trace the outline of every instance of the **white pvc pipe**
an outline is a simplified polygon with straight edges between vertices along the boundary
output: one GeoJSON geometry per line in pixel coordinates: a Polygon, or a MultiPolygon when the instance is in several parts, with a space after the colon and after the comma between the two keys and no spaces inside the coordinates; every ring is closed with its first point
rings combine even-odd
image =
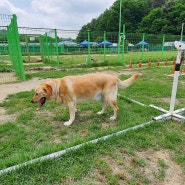
{"type": "Polygon", "coordinates": [[[146,105],[133,99],[131,99],[127,97],[122,96],[118,94],[118,96],[127,100],[134,103],[139,105],[142,106],[146,106],[146,105]]]}
{"type": "Polygon", "coordinates": [[[168,113],[168,111],[160,107],[158,107],[152,104],[148,105],[152,108],[153,108],[165,113],[168,113]]]}
{"type": "Polygon", "coordinates": [[[57,152],[40,157],[17,165],[6,168],[7,169],[0,170],[0,175],[20,168],[38,162],[44,161],[44,160],[56,158],[61,156],[65,154],[70,151],[74,151],[86,145],[91,144],[95,144],[99,142],[100,141],[104,141],[112,137],[120,135],[129,131],[138,129],[139,128],[143,127],[152,123],[154,121],[150,121],[139,125],[134,126],[130,128],[125,129],[109,135],[98,138],[84,143],[71,147],[68,148],[57,152]]]}
{"type": "Polygon", "coordinates": [[[172,91],[171,99],[170,104],[170,109],[169,111],[172,115],[174,111],[176,97],[178,82],[178,80],[180,72],[180,64],[183,50],[185,50],[185,44],[184,44],[181,42],[175,41],[175,47],[177,48],[178,52],[176,60],[176,65],[174,77],[172,91]]]}
{"type": "Polygon", "coordinates": [[[175,71],[173,84],[172,91],[171,99],[170,104],[170,108],[169,112],[172,114],[173,114],[175,105],[176,97],[178,83],[179,73],[179,71],[175,71]]]}

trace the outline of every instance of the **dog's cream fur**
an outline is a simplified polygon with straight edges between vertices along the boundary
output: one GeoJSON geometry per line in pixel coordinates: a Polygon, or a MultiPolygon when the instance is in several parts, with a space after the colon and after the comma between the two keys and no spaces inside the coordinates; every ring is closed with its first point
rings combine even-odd
{"type": "Polygon", "coordinates": [[[131,85],[140,75],[140,73],[138,73],[126,80],[122,81],[117,77],[113,75],[104,73],[96,73],[92,74],[89,74],[77,76],[68,76],[43,83],[38,86],[35,91],[35,94],[31,102],[34,103],[40,102],[38,109],[39,110],[44,103],[46,99],[56,101],[61,103],[65,103],[69,106],[70,117],[69,121],[65,122],[64,125],[67,126],[71,125],[75,119],[76,103],[92,99],[101,101],[103,106],[102,110],[98,112],[99,115],[104,113],[106,109],[108,104],[112,107],[114,111],[114,115],[109,119],[114,120],[117,118],[118,110],[117,103],[116,103],[118,87],[125,88],[131,85]]]}

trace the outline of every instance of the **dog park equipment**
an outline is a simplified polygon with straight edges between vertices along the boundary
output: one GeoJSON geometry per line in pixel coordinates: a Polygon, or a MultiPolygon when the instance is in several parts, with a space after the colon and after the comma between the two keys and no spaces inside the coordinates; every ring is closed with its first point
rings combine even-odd
{"type": "Polygon", "coordinates": [[[176,110],[174,110],[176,97],[177,90],[178,84],[178,80],[180,73],[180,69],[183,52],[185,49],[185,44],[181,42],[177,41],[175,41],[175,47],[176,47],[178,51],[176,61],[174,77],[172,91],[170,104],[170,108],[169,111],[166,110],[160,107],[158,107],[154,105],[150,105],[150,107],[154,108],[160,111],[165,113],[165,114],[152,118],[155,121],[166,120],[170,119],[175,120],[182,122],[184,122],[185,121],[185,117],[184,117],[180,114],[183,114],[185,112],[185,108],[180,109],[176,110]]]}

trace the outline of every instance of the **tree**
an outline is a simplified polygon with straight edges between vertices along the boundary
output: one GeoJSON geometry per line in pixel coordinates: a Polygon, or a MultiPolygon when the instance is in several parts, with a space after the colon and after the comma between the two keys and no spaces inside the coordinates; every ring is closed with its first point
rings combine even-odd
{"type": "MultiPolygon", "coordinates": [[[[160,33],[167,34],[165,33],[172,34],[180,34],[181,26],[184,21],[185,24],[185,0],[122,0],[122,15],[121,25],[125,24],[127,33],[146,33],[153,34],[160,33]]],[[[119,26],[120,0],[116,0],[110,8],[106,10],[96,19],[94,19],[89,23],[83,26],[79,33],[77,39],[80,40],[84,34],[88,29],[92,31],[101,31],[118,32],[119,26]]],[[[87,33],[86,36],[87,39],[87,33]]]]}
{"type": "Polygon", "coordinates": [[[168,33],[175,34],[179,34],[181,30],[181,26],[184,21],[185,23],[185,4],[178,3],[173,6],[172,6],[170,11],[166,14],[166,19],[170,20],[169,27],[168,33]]]}
{"type": "MultiPolygon", "coordinates": [[[[92,31],[101,31],[118,32],[119,27],[120,1],[118,0],[114,2],[113,6],[112,6],[103,13],[96,19],[94,19],[89,23],[83,26],[79,32],[79,34],[76,41],[83,40],[82,35],[84,35],[80,32],[87,32],[88,29],[92,31]]],[[[122,16],[121,25],[125,24],[128,32],[135,32],[138,27],[139,24],[144,16],[148,14],[149,10],[148,5],[148,1],[146,0],[123,0],[122,5],[122,16]]]]}
{"type": "Polygon", "coordinates": [[[163,26],[163,20],[166,23],[167,20],[163,19],[163,12],[162,8],[156,8],[152,10],[151,10],[149,14],[143,18],[141,22],[137,31],[143,33],[152,33],[150,34],[156,33],[157,29],[158,31],[162,31],[155,27],[160,25],[160,29],[161,29],[161,26],[163,26]]]}

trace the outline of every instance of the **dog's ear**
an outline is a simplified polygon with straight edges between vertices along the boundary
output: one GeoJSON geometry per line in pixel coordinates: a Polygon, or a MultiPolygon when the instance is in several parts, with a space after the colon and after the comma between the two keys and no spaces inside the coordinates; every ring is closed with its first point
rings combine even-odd
{"type": "Polygon", "coordinates": [[[45,86],[43,90],[50,96],[52,95],[52,86],[47,84],[45,84],[45,86]]]}

